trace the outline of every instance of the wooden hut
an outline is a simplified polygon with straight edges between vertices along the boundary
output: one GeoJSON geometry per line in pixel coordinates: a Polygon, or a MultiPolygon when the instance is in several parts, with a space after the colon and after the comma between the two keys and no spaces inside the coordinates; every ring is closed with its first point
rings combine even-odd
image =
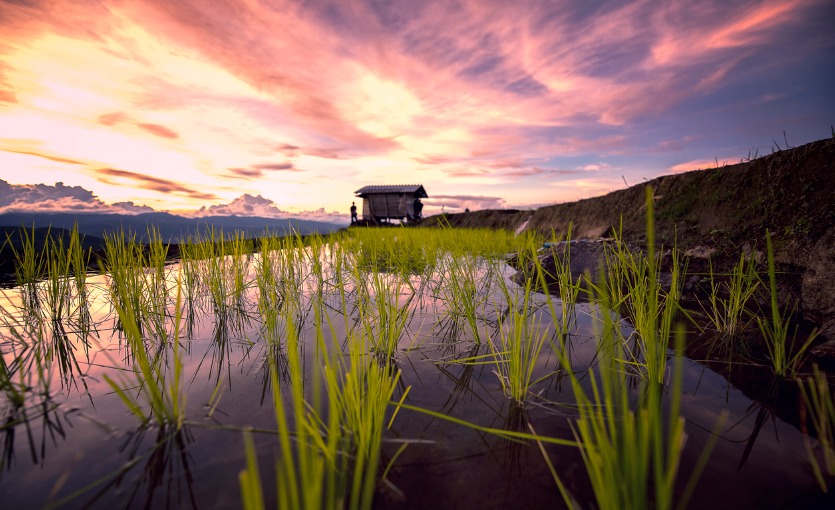
{"type": "Polygon", "coordinates": [[[394,219],[401,220],[405,219],[412,220],[421,217],[422,204],[420,199],[429,197],[422,185],[370,185],[355,191],[355,195],[363,199],[362,210],[362,219],[369,222],[376,223],[394,219]]]}

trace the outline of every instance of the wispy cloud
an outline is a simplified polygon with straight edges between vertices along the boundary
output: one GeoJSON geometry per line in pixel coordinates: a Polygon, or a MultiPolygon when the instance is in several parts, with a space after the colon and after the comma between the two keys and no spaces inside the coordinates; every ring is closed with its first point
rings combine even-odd
{"type": "Polygon", "coordinates": [[[280,163],[264,163],[254,164],[244,168],[237,167],[228,169],[230,177],[242,179],[251,179],[260,178],[264,176],[266,172],[303,172],[291,162],[282,162],[280,163]]]}
{"type": "Polygon", "coordinates": [[[1,2],[0,12],[0,138],[36,139],[37,146],[3,148],[9,154],[36,156],[31,161],[4,159],[0,177],[9,179],[28,170],[59,173],[66,182],[92,176],[99,180],[96,193],[121,201],[152,200],[155,205],[187,208],[207,200],[227,205],[242,193],[274,200],[300,212],[343,202],[358,183],[420,181],[433,189],[468,189],[491,197],[501,184],[508,204],[543,199],[542,188],[558,186],[580,198],[590,192],[588,171],[601,183],[668,171],[671,161],[704,158],[707,144],[748,148],[764,123],[802,114],[825,135],[834,108],[831,94],[809,97],[812,75],[835,84],[824,69],[835,46],[835,36],[824,21],[835,13],[829,0],[707,0],[703,2],[501,2],[327,1],[298,2],[55,0],[48,2],[1,2]],[[758,116],[736,115],[747,94],[757,102],[770,101],[758,116]],[[125,185],[135,186],[142,196],[128,197],[125,185]],[[791,72],[804,60],[805,74],[791,72]],[[750,90],[768,76],[768,86],[750,90]]]}
{"type": "Polygon", "coordinates": [[[157,124],[147,123],[143,123],[139,122],[141,123],[136,123],[137,126],[154,135],[163,138],[172,139],[176,139],[180,136],[174,131],[164,126],[157,124]]]}
{"type": "Polygon", "coordinates": [[[611,168],[611,166],[605,163],[591,163],[593,164],[588,164],[581,167],[580,170],[585,171],[595,172],[605,170],[611,168]]]}
{"type": "Polygon", "coordinates": [[[128,185],[133,185],[152,190],[167,193],[181,193],[193,198],[203,200],[213,200],[219,198],[215,195],[198,191],[181,183],[162,178],[149,176],[129,171],[111,168],[99,168],[96,172],[100,180],[107,181],[108,176],[126,181],[128,185]]]}
{"type": "Polygon", "coordinates": [[[263,171],[259,169],[255,168],[228,168],[229,176],[235,178],[246,179],[250,179],[259,178],[263,176],[263,171]]]}
{"type": "Polygon", "coordinates": [[[279,163],[266,163],[256,164],[252,165],[252,167],[259,170],[276,171],[300,171],[292,163],[288,162],[283,162],[279,163]]]}
{"type": "Polygon", "coordinates": [[[275,149],[280,153],[289,158],[294,158],[305,155],[318,158],[333,159],[342,159],[344,156],[340,153],[345,149],[339,148],[327,148],[305,147],[301,147],[289,144],[281,144],[275,149]]]}
{"type": "Polygon", "coordinates": [[[86,163],[81,161],[64,157],[47,154],[32,150],[11,149],[7,148],[0,148],[0,150],[11,153],[27,155],[45,159],[55,162],[73,165],[86,165],[86,163]]]}
{"type": "Polygon", "coordinates": [[[179,134],[169,128],[159,124],[140,122],[136,120],[131,116],[124,112],[111,112],[111,113],[100,115],[97,120],[101,124],[105,126],[114,126],[121,123],[126,123],[134,125],[158,137],[169,139],[179,139],[179,134]]]}

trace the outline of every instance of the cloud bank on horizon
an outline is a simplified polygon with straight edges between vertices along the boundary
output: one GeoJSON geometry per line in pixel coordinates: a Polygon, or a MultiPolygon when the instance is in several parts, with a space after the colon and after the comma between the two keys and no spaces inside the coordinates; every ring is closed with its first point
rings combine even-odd
{"type": "MultiPolygon", "coordinates": [[[[131,215],[156,212],[154,208],[129,202],[105,203],[90,191],[78,186],[67,186],[60,182],[53,185],[40,184],[30,185],[12,185],[0,178],[0,215],[7,213],[36,212],[60,212],[125,214],[131,215]]],[[[279,209],[274,202],[259,195],[255,196],[245,194],[226,204],[203,206],[195,210],[186,210],[174,211],[178,215],[186,217],[243,216],[280,219],[289,217],[336,223],[343,223],[349,221],[349,215],[335,211],[327,212],[323,207],[317,210],[292,212],[279,209]]]]}
{"type": "Polygon", "coordinates": [[[109,207],[132,211],[154,210],[286,214],[348,209],[354,190],[368,184],[422,183],[428,191],[427,214],[443,206],[448,210],[532,206],[594,196],[662,174],[707,166],[705,162],[735,162],[752,151],[767,154],[774,138],[797,145],[827,136],[835,117],[834,31],[835,4],[827,0],[758,0],[556,2],[442,1],[375,1],[126,0],[37,0],[0,3],[0,177],[18,202],[1,199],[3,207],[109,207]]]}

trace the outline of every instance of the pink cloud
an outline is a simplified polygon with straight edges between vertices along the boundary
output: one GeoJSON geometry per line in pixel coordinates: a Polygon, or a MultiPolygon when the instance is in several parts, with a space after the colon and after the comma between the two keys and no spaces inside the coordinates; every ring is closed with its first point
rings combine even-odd
{"type": "Polygon", "coordinates": [[[96,121],[105,126],[112,126],[129,120],[130,117],[124,112],[111,112],[111,113],[100,115],[96,121]]]}
{"type": "MultiPolygon", "coordinates": [[[[422,172],[441,183],[460,179],[477,186],[510,181],[529,185],[507,190],[522,195],[582,171],[612,171],[598,162],[610,155],[635,155],[635,129],[650,126],[680,104],[701,100],[767,66],[779,66],[789,52],[771,53],[788,31],[796,30],[824,0],[661,2],[645,0],[588,4],[524,3],[466,0],[458,2],[290,2],[176,1],[55,0],[51,2],[3,3],[0,30],[0,101],[70,126],[41,136],[91,141],[87,129],[95,129],[105,142],[122,137],[143,143],[127,146],[144,157],[146,148],[160,150],[146,174],[118,169],[132,167],[114,149],[106,159],[80,149],[16,151],[55,162],[101,169],[100,181],[178,195],[190,204],[217,198],[230,178],[252,196],[267,188],[278,197],[286,191],[275,182],[283,178],[297,186],[317,182],[333,201],[348,180],[384,172],[422,172]],[[56,80],[48,71],[63,58],[71,61],[56,80]],[[80,98],[81,106],[60,102],[65,97],[80,98]],[[78,42],[83,51],[59,51],[78,42]],[[582,156],[566,164],[556,158],[582,156]]],[[[672,141],[656,150],[677,150],[684,145],[672,141]]],[[[801,49],[813,44],[804,39],[791,42],[801,49]]]]}
{"type": "Polygon", "coordinates": [[[158,137],[169,139],[179,139],[179,134],[171,129],[160,124],[148,123],[136,121],[133,117],[126,113],[121,111],[100,115],[97,119],[98,123],[108,127],[117,125],[123,123],[128,123],[136,126],[158,137]]]}
{"type": "Polygon", "coordinates": [[[268,163],[256,164],[252,165],[252,167],[259,170],[278,171],[301,171],[295,167],[293,163],[287,162],[282,162],[280,163],[268,163]]]}
{"type": "MultiPolygon", "coordinates": [[[[102,201],[90,191],[79,186],[67,186],[60,182],[54,185],[40,184],[12,185],[0,178],[0,214],[15,212],[81,212],[123,214],[138,214],[154,212],[153,208],[130,201],[108,204],[102,201]]],[[[229,215],[272,218],[297,218],[334,223],[348,223],[349,214],[335,211],[327,211],[323,208],[290,212],[279,208],[275,202],[259,195],[255,196],[245,194],[226,204],[204,206],[197,210],[176,211],[175,214],[190,217],[223,216],[229,215]]]]}
{"type": "Polygon", "coordinates": [[[11,66],[0,61],[0,103],[10,104],[17,103],[17,99],[14,87],[10,82],[6,74],[11,70],[11,66]]]}
{"type": "Polygon", "coordinates": [[[202,207],[194,214],[199,217],[210,216],[245,216],[270,218],[289,217],[289,213],[278,208],[274,201],[265,198],[260,195],[254,196],[245,193],[228,204],[214,205],[207,207],[202,207]]]}
{"type": "Polygon", "coordinates": [[[160,178],[125,170],[110,168],[98,168],[96,171],[96,178],[103,182],[112,183],[107,177],[114,177],[141,188],[167,193],[180,193],[195,199],[206,200],[212,200],[218,198],[214,194],[199,191],[182,183],[167,179],[160,178]]]}
{"type": "Polygon", "coordinates": [[[30,150],[6,148],[2,148],[0,150],[11,153],[27,155],[45,159],[55,162],[76,165],[85,165],[88,163],[73,159],[50,154],[48,153],[37,150],[30,150]]]}
{"type": "Polygon", "coordinates": [[[327,148],[305,147],[296,146],[291,144],[281,144],[275,149],[288,158],[296,158],[302,155],[328,159],[342,159],[344,156],[340,152],[345,149],[335,148],[327,148]]]}
{"type": "Polygon", "coordinates": [[[150,213],[155,211],[154,209],[148,206],[137,204],[131,201],[125,202],[119,202],[111,204],[111,207],[122,210],[127,213],[141,214],[142,213],[150,213]]]}
{"type": "Polygon", "coordinates": [[[447,174],[453,177],[479,177],[484,176],[489,174],[489,171],[487,169],[479,168],[469,168],[466,167],[462,168],[454,168],[446,171],[447,174]]]}
{"type": "Polygon", "coordinates": [[[461,160],[463,158],[457,157],[449,157],[429,156],[427,157],[414,157],[413,160],[419,163],[427,165],[436,165],[445,164],[461,160]]]}
{"type": "Polygon", "coordinates": [[[12,185],[0,178],[0,213],[36,211],[43,212],[64,212],[68,211],[81,212],[116,213],[137,214],[143,212],[150,212],[154,209],[129,202],[118,203],[109,205],[103,202],[90,191],[78,186],[66,186],[61,181],[54,185],[40,184],[12,185]]]}
{"type": "Polygon", "coordinates": [[[180,136],[174,131],[164,126],[158,124],[146,123],[141,123],[137,122],[136,125],[137,126],[152,134],[156,136],[169,139],[176,139],[180,136]]]}
{"type": "MultiPolygon", "coordinates": [[[[405,89],[421,103],[416,119],[430,125],[405,124],[406,129],[417,135],[451,122],[460,124],[470,117],[477,125],[523,124],[545,126],[569,125],[581,117],[618,125],[638,116],[658,112],[696,91],[715,85],[730,73],[739,60],[726,51],[768,43],[774,29],[787,23],[813,1],[787,0],[758,5],[730,5],[714,2],[686,3],[631,2],[624,5],[602,6],[590,15],[581,15],[573,9],[557,9],[546,3],[519,8],[509,3],[470,1],[446,5],[419,6],[395,5],[382,16],[379,7],[355,1],[348,10],[332,4],[283,5],[279,10],[267,4],[248,4],[245,9],[224,1],[212,2],[211,8],[193,1],[118,4],[117,10],[179,45],[195,50],[280,101],[297,122],[335,140],[372,151],[391,151],[401,146],[398,135],[378,136],[356,121],[355,113],[368,106],[350,93],[364,73],[372,73],[405,89]]],[[[57,24],[50,11],[19,7],[17,16],[35,25],[34,16],[48,13],[41,25],[57,24]]],[[[88,32],[72,31],[74,36],[97,37],[106,33],[108,15],[88,32]]],[[[89,18],[88,9],[68,8],[67,18],[89,18]]]]}
{"type": "Polygon", "coordinates": [[[241,179],[252,179],[264,177],[265,172],[303,172],[291,162],[281,162],[279,163],[266,163],[254,164],[244,168],[238,167],[228,169],[230,177],[241,179]]]}
{"type": "Polygon", "coordinates": [[[263,176],[263,171],[259,169],[255,168],[229,168],[228,171],[230,172],[229,176],[235,178],[246,179],[259,178],[263,176]]]}

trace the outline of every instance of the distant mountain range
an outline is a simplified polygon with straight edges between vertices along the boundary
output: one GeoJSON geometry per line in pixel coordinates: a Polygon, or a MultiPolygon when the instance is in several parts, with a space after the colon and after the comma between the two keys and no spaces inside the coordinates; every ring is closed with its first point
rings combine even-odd
{"type": "MultiPolygon", "coordinates": [[[[106,234],[124,232],[136,235],[138,241],[146,241],[148,229],[153,228],[157,230],[165,242],[178,243],[196,235],[202,235],[214,229],[217,235],[221,230],[224,234],[241,233],[248,238],[262,236],[266,234],[281,236],[291,234],[326,234],[339,229],[339,225],[324,222],[289,218],[283,219],[236,216],[214,216],[199,218],[188,218],[163,212],[157,212],[134,215],[61,212],[40,213],[22,212],[0,214],[0,229],[7,231],[11,228],[39,228],[70,229],[77,225],[79,232],[89,236],[102,237],[106,234]]],[[[0,239],[0,245],[6,239],[0,239]]]]}

